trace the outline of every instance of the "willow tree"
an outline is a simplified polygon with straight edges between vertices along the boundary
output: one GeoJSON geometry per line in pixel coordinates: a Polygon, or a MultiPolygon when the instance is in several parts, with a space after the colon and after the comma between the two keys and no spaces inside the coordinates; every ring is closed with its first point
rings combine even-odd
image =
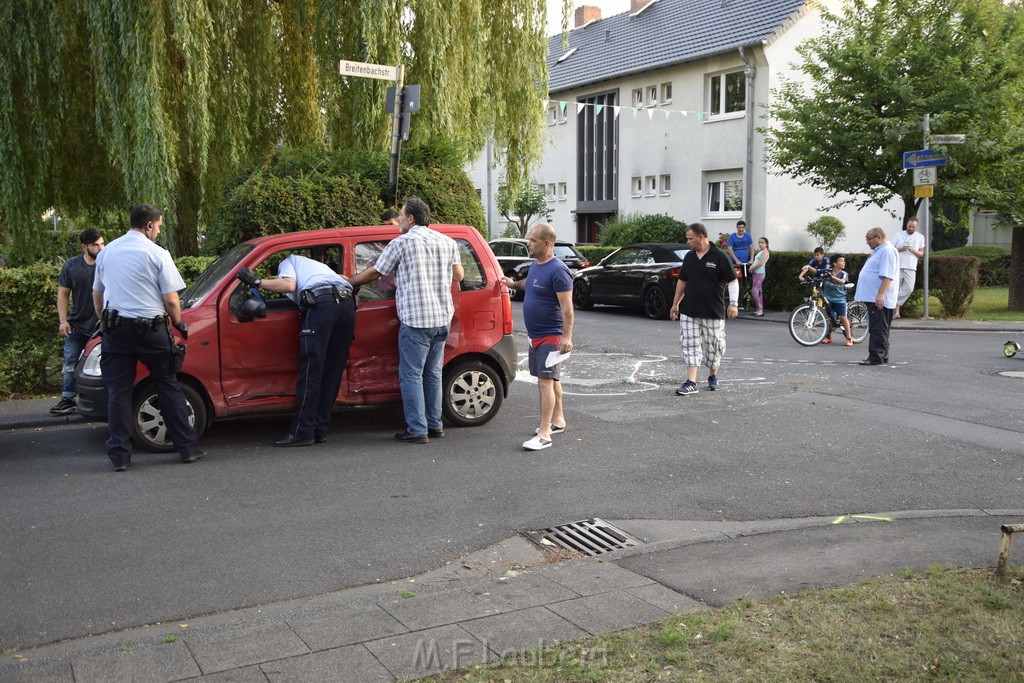
{"type": "Polygon", "coordinates": [[[421,107],[411,126],[414,142],[442,138],[456,144],[469,159],[479,153],[490,135],[507,154],[510,183],[523,178],[540,151],[547,83],[544,0],[265,0],[10,0],[0,4],[0,179],[0,236],[13,240],[22,261],[44,252],[38,218],[48,207],[73,216],[121,209],[143,200],[165,208],[168,245],[175,254],[194,253],[202,218],[216,207],[225,180],[247,162],[270,154],[276,144],[387,149],[390,119],[383,109],[385,81],[338,76],[340,59],[406,65],[405,81],[422,86],[421,107]]]}

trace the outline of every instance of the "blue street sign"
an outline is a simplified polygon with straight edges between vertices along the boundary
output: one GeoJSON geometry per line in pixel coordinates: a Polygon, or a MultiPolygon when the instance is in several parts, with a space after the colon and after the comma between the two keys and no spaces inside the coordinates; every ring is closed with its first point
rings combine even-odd
{"type": "Polygon", "coordinates": [[[946,157],[944,152],[932,150],[917,150],[919,151],[905,152],[903,156],[903,165],[904,169],[939,166],[946,165],[946,157]]]}

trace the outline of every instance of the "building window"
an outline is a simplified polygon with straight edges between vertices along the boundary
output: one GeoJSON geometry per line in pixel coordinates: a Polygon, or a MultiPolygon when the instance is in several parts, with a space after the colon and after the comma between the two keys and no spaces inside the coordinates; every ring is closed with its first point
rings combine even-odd
{"type": "Polygon", "coordinates": [[[632,95],[632,101],[634,107],[643,107],[644,105],[643,89],[634,89],[632,95]]]}
{"type": "Polygon", "coordinates": [[[745,81],[745,75],[742,70],[728,73],[715,75],[709,78],[709,112],[712,117],[730,114],[744,113],[746,104],[745,81]]]}
{"type": "Polygon", "coordinates": [[[567,183],[563,182],[558,183],[557,197],[558,201],[565,201],[567,198],[567,183]]]}
{"type": "Polygon", "coordinates": [[[720,215],[724,214],[741,216],[743,211],[743,184],[741,171],[706,173],[706,203],[707,215],[720,215]]]}
{"type": "Polygon", "coordinates": [[[655,176],[648,176],[645,178],[646,196],[655,196],[657,192],[657,180],[655,176]]]}
{"type": "Polygon", "coordinates": [[[640,197],[642,193],[643,187],[643,181],[641,177],[637,176],[638,177],[632,177],[631,182],[631,196],[636,197],[640,197]]]}
{"type": "Polygon", "coordinates": [[[556,124],[558,119],[558,105],[553,103],[548,106],[547,110],[546,121],[546,125],[551,126],[556,124]]]}
{"type": "Polygon", "coordinates": [[[556,185],[553,183],[551,183],[546,186],[546,201],[554,201],[556,196],[556,185]]]}
{"type": "Polygon", "coordinates": [[[649,86],[647,90],[647,106],[650,107],[656,106],[658,103],[658,86],[649,86]]]}
{"type": "Polygon", "coordinates": [[[672,99],[672,82],[669,82],[661,84],[661,104],[667,104],[671,103],[672,99]]]}
{"type": "Polygon", "coordinates": [[[671,176],[668,174],[664,174],[660,176],[660,191],[661,195],[669,195],[671,191],[671,176]]]}

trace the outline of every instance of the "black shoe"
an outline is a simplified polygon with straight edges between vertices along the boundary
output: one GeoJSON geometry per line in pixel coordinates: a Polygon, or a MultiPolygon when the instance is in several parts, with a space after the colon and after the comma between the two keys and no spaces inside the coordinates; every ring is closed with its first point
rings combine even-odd
{"type": "Polygon", "coordinates": [[[444,438],[445,435],[443,429],[428,429],[428,437],[432,439],[435,438],[444,438]]]}
{"type": "Polygon", "coordinates": [[[411,434],[407,431],[396,433],[394,437],[397,440],[407,443],[426,444],[429,440],[427,435],[415,435],[411,434]]]}
{"type": "Polygon", "coordinates": [[[290,434],[275,441],[273,445],[280,447],[306,446],[311,445],[315,442],[313,438],[305,439],[300,439],[290,434]]]}
{"type": "Polygon", "coordinates": [[[131,466],[131,462],[124,462],[126,463],[114,464],[114,472],[123,472],[128,470],[131,466]]]}
{"type": "Polygon", "coordinates": [[[77,410],[77,404],[75,399],[71,397],[61,398],[61,400],[49,410],[50,414],[57,415],[64,415],[72,413],[77,410]]]}
{"type": "Polygon", "coordinates": [[[203,457],[207,453],[203,450],[199,450],[190,455],[182,457],[182,462],[188,464],[196,461],[203,457]]]}
{"type": "Polygon", "coordinates": [[[328,441],[328,438],[326,434],[314,434],[314,443],[324,443],[328,441]]]}

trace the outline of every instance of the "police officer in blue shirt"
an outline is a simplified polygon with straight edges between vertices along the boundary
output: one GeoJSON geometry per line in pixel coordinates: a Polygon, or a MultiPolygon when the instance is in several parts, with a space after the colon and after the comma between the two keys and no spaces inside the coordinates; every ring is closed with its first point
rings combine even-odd
{"type": "Polygon", "coordinates": [[[286,295],[300,307],[303,322],[299,334],[300,370],[296,393],[296,410],[289,433],[273,443],[277,447],[305,446],[326,441],[332,409],[337,397],[355,330],[355,300],[352,286],[330,267],[318,261],[299,255],[290,255],[279,264],[277,278],[259,279],[250,269],[243,267],[235,277],[250,287],[258,287],[286,295]]]}
{"type": "Polygon", "coordinates": [[[158,395],[162,417],[176,449],[185,463],[194,462],[205,454],[198,446],[196,431],[189,422],[187,404],[176,378],[168,319],[185,340],[189,334],[182,318],[178,292],[186,286],[167,250],[155,244],[163,221],[161,211],[148,204],[140,204],[130,210],[130,231],[113,241],[97,255],[93,292],[93,302],[103,330],[101,370],[108,394],[108,428],[107,453],[117,472],[126,471],[131,464],[132,405],[137,363],[141,362],[147,368],[158,395]]]}

